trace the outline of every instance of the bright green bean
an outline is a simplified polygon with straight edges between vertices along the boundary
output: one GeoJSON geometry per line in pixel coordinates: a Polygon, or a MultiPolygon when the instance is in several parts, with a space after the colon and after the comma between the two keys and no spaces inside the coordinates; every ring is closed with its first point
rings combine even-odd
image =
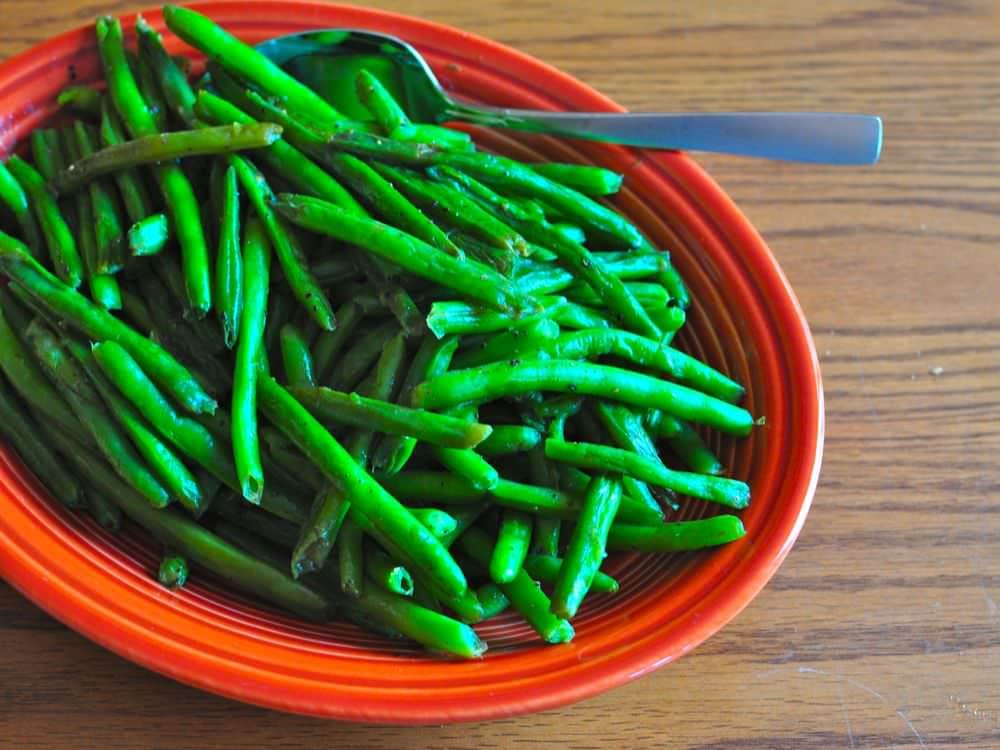
{"type": "Polygon", "coordinates": [[[612,526],[608,535],[607,546],[609,550],[622,551],[660,552],[691,550],[725,544],[743,537],[746,533],[742,522],[739,517],[732,515],[721,515],[693,521],[666,523],[655,526],[640,526],[621,523],[617,523],[612,526]]]}
{"type": "Polygon", "coordinates": [[[128,244],[131,254],[137,257],[156,255],[164,249],[171,238],[169,222],[165,214],[157,213],[148,216],[132,225],[127,232],[128,244]]]}
{"type": "Polygon", "coordinates": [[[498,584],[511,583],[521,570],[529,549],[533,524],[531,516],[521,512],[507,509],[502,518],[497,539],[490,558],[489,570],[491,579],[498,584]]]}

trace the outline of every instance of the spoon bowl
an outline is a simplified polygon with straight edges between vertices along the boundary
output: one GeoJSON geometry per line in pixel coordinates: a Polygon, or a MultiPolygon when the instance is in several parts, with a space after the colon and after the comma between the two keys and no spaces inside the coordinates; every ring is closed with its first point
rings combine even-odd
{"type": "MultiPolygon", "coordinates": [[[[482,125],[648,148],[692,150],[791,161],[837,165],[866,165],[878,162],[882,141],[882,122],[878,116],[839,113],[791,112],[676,113],[589,113],[515,109],[468,104],[448,94],[420,53],[405,41],[394,36],[349,28],[334,28],[282,36],[257,45],[257,49],[280,66],[287,67],[301,58],[368,55],[392,61],[407,111],[414,120],[438,123],[452,119],[482,125]]],[[[321,66],[311,68],[312,74],[299,68],[295,74],[320,92],[325,88],[321,66]]]]}

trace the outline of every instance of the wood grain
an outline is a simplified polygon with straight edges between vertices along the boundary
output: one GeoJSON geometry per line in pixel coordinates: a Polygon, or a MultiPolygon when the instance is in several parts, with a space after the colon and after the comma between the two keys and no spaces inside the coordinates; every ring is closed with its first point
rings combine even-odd
{"type": "MultiPolygon", "coordinates": [[[[455,3],[450,0],[384,0],[374,5],[456,25],[510,44],[569,71],[632,109],[838,109],[881,113],[887,126],[884,160],[876,169],[845,170],[711,157],[700,159],[755,223],[779,258],[811,320],[822,362],[828,402],[827,450],[818,494],[800,542],[771,584],[735,622],[691,655],[645,679],[574,707],[513,720],[467,726],[408,729],[334,724],[272,713],[205,695],[142,670],[85,641],[0,584],[0,748],[221,748],[225,747],[462,748],[987,748],[1000,746],[1000,611],[1000,477],[995,466],[1000,444],[1000,271],[1000,5],[986,0],[846,0],[805,4],[784,0],[666,3],[661,0],[513,0],[501,3],[455,3]]],[[[0,57],[103,13],[140,7],[133,2],[3,0],[0,57]]]]}

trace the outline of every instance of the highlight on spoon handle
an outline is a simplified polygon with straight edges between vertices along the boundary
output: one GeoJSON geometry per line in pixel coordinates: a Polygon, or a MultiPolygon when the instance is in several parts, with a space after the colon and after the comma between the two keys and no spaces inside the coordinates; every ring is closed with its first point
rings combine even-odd
{"type": "Polygon", "coordinates": [[[860,165],[878,162],[882,141],[882,122],[878,116],[833,113],[732,113],[692,114],[594,113],[534,111],[458,105],[451,114],[457,119],[488,125],[640,147],[712,152],[790,161],[840,165],[860,165]]]}

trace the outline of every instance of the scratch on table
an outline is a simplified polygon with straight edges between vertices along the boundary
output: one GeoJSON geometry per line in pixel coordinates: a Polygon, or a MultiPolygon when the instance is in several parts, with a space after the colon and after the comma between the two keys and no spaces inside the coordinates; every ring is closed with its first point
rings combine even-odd
{"type": "Polygon", "coordinates": [[[897,708],[896,713],[902,718],[918,741],[923,750],[927,750],[927,746],[922,737],[912,722],[903,710],[897,708]]]}
{"type": "Polygon", "coordinates": [[[868,686],[848,676],[842,674],[830,672],[816,668],[801,666],[797,668],[799,673],[812,673],[840,679],[854,686],[867,692],[876,697],[883,703],[887,702],[882,694],[868,686]]]}
{"type": "Polygon", "coordinates": [[[984,584],[981,588],[989,613],[991,623],[996,624],[998,617],[998,606],[991,596],[985,585],[984,584]]]}
{"type": "Polygon", "coordinates": [[[856,746],[855,740],[849,716],[849,712],[847,707],[843,683],[840,684],[840,696],[841,706],[847,730],[850,747],[854,750],[856,746]]]}

